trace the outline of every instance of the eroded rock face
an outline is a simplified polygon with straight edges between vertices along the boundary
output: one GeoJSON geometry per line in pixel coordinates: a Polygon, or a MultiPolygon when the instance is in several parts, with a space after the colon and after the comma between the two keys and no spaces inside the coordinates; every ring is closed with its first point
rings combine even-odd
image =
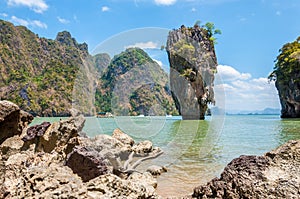
{"type": "Polygon", "coordinates": [[[35,139],[34,138],[43,136],[45,132],[51,124],[50,122],[44,122],[41,124],[32,126],[28,128],[26,134],[22,139],[23,141],[27,141],[35,139]]]}
{"type": "Polygon", "coordinates": [[[300,118],[300,82],[294,80],[299,80],[300,78],[300,73],[297,74],[292,74],[290,75],[294,77],[288,77],[291,79],[287,83],[283,83],[279,81],[276,81],[275,85],[279,93],[279,95],[281,106],[281,117],[284,118],[300,118]]]}
{"type": "MultiPolygon", "coordinates": [[[[74,117],[51,124],[45,123],[27,128],[27,125],[30,121],[31,116],[25,112],[19,111],[19,107],[9,102],[1,103],[2,107],[1,112],[1,122],[11,128],[4,128],[6,132],[1,129],[3,141],[0,145],[0,198],[90,198],[135,198],[160,198],[155,192],[157,182],[149,172],[141,173],[134,172],[134,164],[130,168],[133,156],[133,152],[132,145],[134,142],[132,138],[119,130],[117,130],[114,137],[106,135],[99,135],[95,138],[80,137],[81,132],[85,119],[81,116],[74,117]],[[112,174],[113,168],[122,172],[116,174],[125,174],[119,176],[112,174]]],[[[158,148],[153,147],[153,150],[143,154],[147,156],[152,154],[158,148]]]]}
{"type": "Polygon", "coordinates": [[[31,123],[32,119],[33,121],[33,116],[23,111],[21,111],[19,107],[13,103],[8,101],[0,101],[0,144],[6,139],[15,135],[20,135],[27,124],[31,123]]]}
{"type": "Polygon", "coordinates": [[[112,137],[117,139],[122,142],[122,143],[127,144],[131,146],[134,144],[134,140],[129,136],[123,132],[118,128],[114,130],[112,136],[112,137]]]}
{"type": "Polygon", "coordinates": [[[57,152],[62,152],[66,155],[71,152],[74,146],[77,145],[77,138],[82,130],[85,120],[83,116],[81,115],[82,116],[68,118],[67,120],[60,121],[52,124],[48,127],[45,133],[40,137],[39,137],[38,141],[36,145],[36,151],[43,151],[49,153],[55,150],[57,152]]]}
{"type": "Polygon", "coordinates": [[[135,174],[138,176],[133,176],[127,180],[122,179],[115,175],[110,174],[106,175],[100,176],[86,183],[87,188],[88,192],[87,194],[92,198],[115,199],[123,198],[130,199],[135,199],[139,198],[144,199],[155,199],[159,197],[155,192],[153,185],[153,177],[147,173],[145,174],[135,174]]]}
{"type": "Polygon", "coordinates": [[[75,147],[72,152],[68,155],[66,162],[66,165],[72,169],[74,173],[75,173],[81,177],[84,182],[86,182],[98,176],[111,173],[113,172],[113,167],[111,166],[110,165],[108,160],[107,160],[103,157],[95,150],[91,148],[87,147],[75,147]]]}
{"type": "Polygon", "coordinates": [[[208,103],[214,103],[214,94],[213,90],[214,74],[216,72],[217,62],[213,43],[209,38],[207,31],[197,26],[192,28],[187,28],[183,26],[179,29],[170,31],[168,37],[166,50],[167,49],[171,69],[170,72],[170,84],[173,97],[177,108],[184,119],[204,119],[205,111],[206,113],[208,103]]]}
{"type": "Polygon", "coordinates": [[[204,185],[198,187],[194,189],[193,198],[272,198],[296,198],[299,196],[300,184],[300,140],[296,141],[291,141],[268,153],[263,156],[242,156],[234,160],[228,164],[222,173],[220,178],[216,178],[204,185]]]}

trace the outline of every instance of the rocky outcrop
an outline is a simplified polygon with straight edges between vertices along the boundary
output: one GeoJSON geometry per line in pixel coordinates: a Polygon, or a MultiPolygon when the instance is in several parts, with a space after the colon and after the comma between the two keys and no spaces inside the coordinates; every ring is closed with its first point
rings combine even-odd
{"type": "Polygon", "coordinates": [[[180,28],[169,32],[166,49],[167,49],[171,70],[170,71],[170,85],[173,97],[177,108],[184,119],[204,119],[205,111],[206,113],[208,103],[214,103],[214,94],[213,90],[214,74],[216,72],[217,62],[216,56],[215,54],[213,41],[211,40],[207,30],[198,26],[194,26],[193,28],[187,28],[183,26],[180,28]]]}
{"type": "Polygon", "coordinates": [[[160,175],[165,172],[167,172],[167,168],[163,166],[151,165],[153,166],[151,166],[147,168],[147,172],[152,173],[150,174],[157,176],[155,175],[160,175]]]}
{"type": "MultiPolygon", "coordinates": [[[[300,78],[300,71],[298,72],[293,73],[288,77],[286,77],[290,80],[288,82],[284,82],[279,80],[276,81],[275,85],[278,91],[281,105],[281,117],[284,118],[300,118],[300,81],[298,81],[300,78]]],[[[300,66],[300,62],[299,60],[299,64],[300,66]]]]}
{"type": "Polygon", "coordinates": [[[8,101],[0,101],[0,144],[6,139],[15,135],[19,135],[21,134],[24,127],[33,120],[33,116],[25,112],[21,111],[19,107],[16,105],[8,101]]]}
{"type": "Polygon", "coordinates": [[[113,167],[111,166],[110,165],[108,160],[107,160],[103,157],[95,150],[91,148],[85,147],[75,147],[73,151],[69,154],[66,161],[66,165],[72,169],[74,173],[75,173],[80,176],[84,183],[98,176],[111,173],[113,172],[113,167]]]}
{"type": "Polygon", "coordinates": [[[81,131],[85,121],[82,116],[77,116],[51,124],[45,123],[27,128],[27,124],[31,122],[33,116],[26,115],[13,103],[0,101],[1,107],[1,123],[8,125],[9,128],[0,129],[3,141],[0,144],[0,198],[90,198],[160,198],[155,192],[157,182],[149,172],[141,173],[134,170],[136,166],[146,158],[152,158],[157,155],[158,149],[154,147],[146,153],[134,158],[135,153],[133,149],[134,141],[128,136],[119,130],[116,130],[114,135],[116,138],[106,135],[99,135],[95,138],[80,137],[81,131]],[[133,158],[138,161],[131,165],[133,158]]]}
{"type": "Polygon", "coordinates": [[[269,75],[269,79],[275,81],[275,85],[278,91],[280,101],[281,105],[281,118],[300,118],[300,80],[299,82],[300,76],[300,36],[295,41],[286,44],[280,49],[280,53],[275,61],[274,71],[269,75]]]}
{"type": "Polygon", "coordinates": [[[28,128],[27,131],[26,135],[21,139],[26,142],[27,141],[33,140],[34,138],[43,136],[45,132],[51,124],[50,122],[44,122],[38,125],[35,125],[28,128]]]}
{"type": "Polygon", "coordinates": [[[132,145],[134,144],[134,140],[129,136],[123,132],[118,128],[114,130],[112,136],[114,138],[115,138],[121,142],[127,145],[133,146],[132,145]]]}
{"type": "Polygon", "coordinates": [[[226,167],[219,178],[216,178],[204,185],[198,187],[194,189],[193,198],[272,198],[298,198],[300,187],[300,140],[296,141],[290,141],[276,149],[267,153],[263,156],[242,156],[233,160],[226,167]]]}

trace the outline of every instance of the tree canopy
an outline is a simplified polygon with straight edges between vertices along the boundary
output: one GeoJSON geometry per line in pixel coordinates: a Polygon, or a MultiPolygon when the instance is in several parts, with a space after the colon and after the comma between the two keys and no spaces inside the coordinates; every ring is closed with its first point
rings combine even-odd
{"type": "Polygon", "coordinates": [[[298,74],[300,71],[300,37],[298,37],[294,42],[285,44],[279,51],[280,53],[277,57],[275,61],[275,65],[274,70],[269,76],[269,80],[274,81],[279,81],[283,83],[287,83],[291,78],[292,74],[298,74]]]}

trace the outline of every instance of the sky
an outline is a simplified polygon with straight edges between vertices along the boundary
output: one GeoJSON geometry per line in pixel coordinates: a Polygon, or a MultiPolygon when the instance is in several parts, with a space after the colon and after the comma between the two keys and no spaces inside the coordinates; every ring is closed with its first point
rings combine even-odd
{"type": "Polygon", "coordinates": [[[6,20],[18,25],[23,25],[42,37],[54,39],[58,31],[68,30],[79,43],[87,42],[91,54],[95,52],[106,43],[114,42],[121,34],[120,41],[127,41],[133,38],[132,43],[123,44],[129,46],[139,46],[145,49],[153,49],[149,52],[161,65],[168,65],[165,57],[159,56],[155,57],[155,49],[160,48],[161,42],[153,41],[151,35],[165,35],[170,29],[178,28],[183,24],[191,27],[199,19],[203,24],[207,22],[213,22],[217,28],[221,30],[222,34],[217,36],[217,43],[215,47],[219,66],[217,75],[221,76],[223,83],[215,86],[225,90],[226,100],[226,110],[260,110],[267,107],[280,108],[277,92],[273,83],[267,83],[267,76],[272,70],[278,51],[285,43],[294,41],[300,34],[300,0],[294,0],[87,0],[0,0],[0,19],[6,20]],[[138,41],[137,30],[148,31],[148,40],[138,41]],[[153,29],[160,33],[151,34],[153,29]],[[127,32],[132,33],[128,37],[127,32]]]}

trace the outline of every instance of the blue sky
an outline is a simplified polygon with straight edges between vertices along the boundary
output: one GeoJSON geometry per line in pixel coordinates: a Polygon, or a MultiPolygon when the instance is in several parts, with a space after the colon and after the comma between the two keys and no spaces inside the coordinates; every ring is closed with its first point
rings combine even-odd
{"type": "Polygon", "coordinates": [[[122,32],[138,28],[153,27],[168,29],[178,28],[183,24],[190,27],[198,20],[204,22],[213,22],[217,28],[221,29],[222,34],[217,36],[216,52],[219,64],[219,74],[224,77],[223,87],[229,97],[225,102],[228,109],[260,109],[264,107],[279,107],[278,100],[273,99],[277,94],[273,84],[260,85],[265,79],[273,67],[278,51],[284,43],[295,40],[300,34],[300,0],[294,0],[87,0],[0,0],[0,18],[12,22],[17,25],[24,25],[40,36],[54,39],[58,31],[67,30],[80,42],[87,42],[91,53],[102,42],[122,32]],[[254,100],[258,101],[256,105],[254,100]]]}

